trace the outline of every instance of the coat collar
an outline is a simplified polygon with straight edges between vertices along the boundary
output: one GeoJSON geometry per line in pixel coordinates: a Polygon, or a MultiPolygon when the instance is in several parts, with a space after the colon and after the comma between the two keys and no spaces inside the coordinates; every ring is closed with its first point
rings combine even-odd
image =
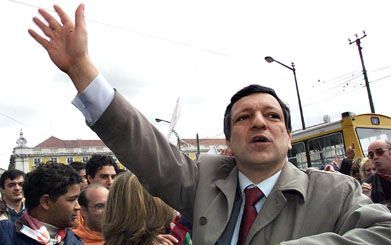
{"type": "Polygon", "coordinates": [[[305,202],[307,198],[308,178],[307,174],[306,174],[300,170],[291,163],[286,161],[284,165],[278,180],[269,196],[265,202],[258,215],[252,227],[249,232],[247,239],[252,239],[256,233],[260,231],[277,217],[283,209],[287,203],[286,195],[293,194],[299,197],[305,202]]]}
{"type": "Polygon", "coordinates": [[[307,194],[308,182],[309,180],[308,175],[299,169],[291,163],[290,162],[286,161],[284,165],[278,180],[272,191],[272,192],[276,191],[287,192],[294,192],[300,195],[304,202],[305,202],[307,198],[307,194]]]}

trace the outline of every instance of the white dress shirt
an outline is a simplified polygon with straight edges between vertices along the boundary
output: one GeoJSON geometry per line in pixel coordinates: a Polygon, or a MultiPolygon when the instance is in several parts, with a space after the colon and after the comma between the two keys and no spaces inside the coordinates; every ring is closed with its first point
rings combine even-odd
{"type": "Polygon", "coordinates": [[[259,184],[255,184],[250,181],[243,173],[239,171],[238,174],[239,183],[242,197],[242,202],[241,207],[239,212],[231,241],[230,245],[237,245],[240,228],[241,221],[242,219],[245,201],[245,196],[244,191],[247,187],[252,186],[256,186],[263,192],[264,196],[256,203],[255,207],[258,214],[261,209],[264,203],[269,195],[277,180],[281,172],[282,171],[278,171],[277,173],[261,182],[259,184]]]}

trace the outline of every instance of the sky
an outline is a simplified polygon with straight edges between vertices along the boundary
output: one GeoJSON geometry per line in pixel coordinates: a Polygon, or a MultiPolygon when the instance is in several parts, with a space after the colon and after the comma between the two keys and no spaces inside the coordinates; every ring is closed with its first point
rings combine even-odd
{"type": "MultiPolygon", "coordinates": [[[[360,38],[365,30],[367,36],[361,39],[362,50],[376,112],[391,116],[391,108],[387,99],[391,90],[391,16],[389,12],[391,2],[386,0],[365,1],[361,0],[329,1],[273,1],[187,0],[99,1],[85,0],[85,7],[89,40],[89,53],[93,61],[108,81],[134,105],[157,127],[166,135],[169,129],[169,124],[154,122],[155,117],[170,120],[178,98],[181,106],[179,118],[175,128],[181,138],[195,138],[197,132],[201,138],[223,138],[223,114],[231,96],[242,87],[255,83],[272,87],[291,108],[293,130],[301,129],[301,123],[293,72],[277,63],[267,63],[263,58],[268,55],[287,65],[295,63],[299,89],[306,127],[321,123],[324,115],[329,115],[332,120],[339,120],[341,112],[350,111],[358,114],[370,112],[367,92],[364,83],[361,64],[356,44],[349,45],[348,39],[356,40],[355,33],[360,38]]],[[[7,168],[10,156],[22,129],[28,146],[33,147],[51,136],[63,139],[97,139],[96,135],[86,126],[82,115],[70,102],[77,93],[69,78],[53,65],[44,49],[28,35],[27,28],[39,29],[32,22],[32,16],[38,16],[38,7],[52,11],[53,4],[59,4],[73,19],[75,9],[81,1],[64,0],[52,1],[24,0],[20,1],[2,0],[0,4],[0,26],[1,30],[0,49],[1,90],[0,95],[0,167],[7,168]]]]}

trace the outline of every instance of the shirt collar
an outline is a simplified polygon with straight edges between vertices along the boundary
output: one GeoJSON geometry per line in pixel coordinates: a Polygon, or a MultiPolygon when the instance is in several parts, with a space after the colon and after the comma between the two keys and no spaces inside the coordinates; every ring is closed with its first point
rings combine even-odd
{"type": "Polygon", "coordinates": [[[263,193],[265,197],[269,197],[268,196],[276,183],[279,176],[280,176],[281,172],[281,170],[279,171],[270,177],[266,179],[258,184],[255,184],[250,180],[240,171],[238,171],[238,177],[240,188],[242,195],[244,195],[244,190],[249,186],[257,186],[263,193]]]}
{"type": "Polygon", "coordinates": [[[6,203],[6,207],[8,212],[13,212],[17,214],[24,212],[25,208],[25,202],[22,202],[22,206],[19,212],[18,212],[11,207],[7,205],[8,204],[4,201],[6,203]]]}

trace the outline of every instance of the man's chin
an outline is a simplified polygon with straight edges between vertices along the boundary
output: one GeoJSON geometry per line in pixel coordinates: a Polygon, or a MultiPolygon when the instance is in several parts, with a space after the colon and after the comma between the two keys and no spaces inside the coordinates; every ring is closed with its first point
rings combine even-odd
{"type": "Polygon", "coordinates": [[[16,202],[22,202],[23,200],[23,196],[19,197],[15,197],[12,199],[16,202]]]}

